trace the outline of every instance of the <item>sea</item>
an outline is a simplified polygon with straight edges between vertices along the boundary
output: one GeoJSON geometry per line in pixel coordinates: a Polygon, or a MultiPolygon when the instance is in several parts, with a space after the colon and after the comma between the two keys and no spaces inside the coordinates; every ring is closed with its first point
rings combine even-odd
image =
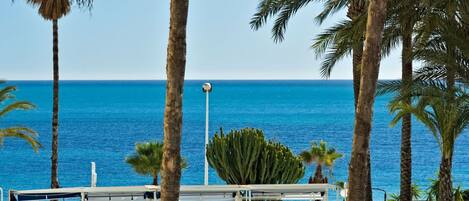
{"type": "MultiPolygon", "coordinates": [[[[263,129],[266,138],[280,142],[289,147],[295,154],[310,148],[311,142],[323,140],[343,154],[343,158],[337,160],[333,169],[331,182],[346,181],[347,177],[352,143],[354,116],[352,81],[348,80],[187,80],[184,87],[183,114],[182,154],[187,159],[189,167],[182,172],[182,184],[204,184],[204,171],[205,95],[202,90],[202,83],[210,81],[214,88],[210,95],[209,133],[211,137],[222,128],[226,131],[248,127],[263,129]]],[[[91,162],[95,162],[98,176],[97,186],[123,186],[151,184],[152,178],[136,174],[125,161],[125,157],[133,153],[136,143],[163,139],[163,118],[165,102],[165,81],[60,81],[59,143],[59,181],[62,187],[90,186],[91,162]]],[[[1,119],[0,127],[20,125],[27,126],[37,131],[43,147],[38,153],[33,152],[29,145],[18,139],[6,139],[0,149],[0,187],[6,192],[11,189],[20,190],[50,188],[52,81],[9,81],[5,84],[17,86],[16,99],[30,101],[38,107],[31,111],[17,111],[1,119]]],[[[372,186],[384,190],[388,193],[399,193],[400,159],[400,124],[391,129],[390,122],[393,116],[389,111],[387,106],[392,95],[378,97],[375,102],[371,140],[372,168],[372,186]]],[[[412,130],[412,154],[413,182],[425,190],[429,184],[431,179],[436,177],[440,159],[439,147],[432,135],[422,124],[414,119],[412,130]]],[[[469,131],[466,130],[457,140],[453,165],[454,184],[469,188],[469,131]]],[[[209,175],[209,184],[225,184],[211,168],[209,175]]],[[[314,165],[308,167],[305,176],[299,183],[306,183],[309,176],[313,175],[314,165]]],[[[382,200],[383,195],[382,191],[374,191],[374,200],[382,200]]]]}

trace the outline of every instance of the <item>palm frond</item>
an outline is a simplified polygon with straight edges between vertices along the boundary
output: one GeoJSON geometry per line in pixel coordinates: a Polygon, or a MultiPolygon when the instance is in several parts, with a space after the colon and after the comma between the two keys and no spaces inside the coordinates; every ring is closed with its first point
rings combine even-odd
{"type": "Polygon", "coordinates": [[[313,161],[313,157],[311,153],[311,152],[306,151],[302,151],[299,155],[301,159],[302,159],[304,163],[309,164],[311,164],[313,161]]]}
{"type": "Polygon", "coordinates": [[[11,128],[0,129],[0,144],[2,144],[4,139],[7,138],[19,138],[24,140],[30,144],[33,149],[37,152],[42,146],[38,140],[37,137],[37,133],[33,130],[29,128],[25,127],[9,127],[11,128]]]}
{"type": "Polygon", "coordinates": [[[324,8],[319,15],[316,16],[315,19],[319,24],[321,24],[331,15],[343,9],[348,5],[349,1],[350,0],[326,0],[324,4],[324,8]]]}
{"type": "Polygon", "coordinates": [[[11,112],[15,110],[30,110],[35,108],[35,107],[32,103],[25,101],[17,101],[8,105],[2,109],[0,109],[0,117],[2,117],[11,112]]]}
{"type": "MultiPolygon", "coordinates": [[[[25,127],[12,127],[0,129],[0,145],[2,144],[5,138],[19,138],[24,140],[28,142],[35,151],[37,152],[41,145],[37,139],[37,133],[33,130],[29,128],[25,127]]],[[[32,103],[25,101],[16,101],[8,103],[8,99],[13,99],[15,95],[11,94],[17,89],[13,86],[6,86],[0,90],[0,104],[7,105],[0,109],[0,118],[5,116],[11,112],[17,110],[29,110],[34,108],[34,105],[32,103]],[[4,103],[7,102],[8,104],[4,103]]],[[[1,80],[0,83],[4,83],[1,80]]]]}
{"type": "Polygon", "coordinates": [[[4,87],[4,88],[0,90],[0,102],[3,102],[7,100],[8,99],[13,99],[15,96],[11,93],[15,91],[16,91],[16,87],[14,86],[8,86],[4,87]]]}
{"type": "Polygon", "coordinates": [[[363,27],[365,23],[364,21],[360,20],[355,21],[353,24],[351,20],[343,20],[338,23],[317,36],[314,40],[312,47],[315,51],[316,57],[319,58],[324,56],[321,66],[320,70],[321,72],[321,76],[326,78],[330,77],[333,68],[338,61],[345,57],[349,56],[352,52],[352,48],[360,42],[363,35],[363,27]]]}
{"type": "MultiPolygon", "coordinates": [[[[125,161],[132,166],[135,172],[139,174],[149,176],[156,177],[160,174],[162,161],[163,157],[163,143],[156,141],[149,141],[151,142],[137,143],[135,146],[135,151],[133,154],[126,157],[125,161]]],[[[181,168],[185,169],[188,165],[187,161],[183,157],[181,167],[181,168]]]]}
{"type": "Polygon", "coordinates": [[[285,1],[281,0],[261,0],[259,4],[258,3],[257,11],[253,16],[251,19],[250,23],[251,29],[256,30],[257,30],[267,23],[267,21],[270,17],[274,17],[282,8],[285,3],[285,1]]]}
{"type": "Polygon", "coordinates": [[[284,39],[284,35],[289,21],[292,16],[301,8],[305,6],[309,3],[313,1],[314,0],[289,0],[288,3],[284,4],[275,21],[271,31],[272,33],[272,37],[275,43],[282,42],[284,39]]]}
{"type": "Polygon", "coordinates": [[[275,18],[273,27],[272,28],[272,37],[275,42],[280,42],[284,40],[284,36],[287,25],[290,19],[297,11],[311,2],[315,0],[262,0],[259,4],[256,12],[251,19],[250,24],[252,30],[257,30],[265,24],[269,18],[275,18]]]}

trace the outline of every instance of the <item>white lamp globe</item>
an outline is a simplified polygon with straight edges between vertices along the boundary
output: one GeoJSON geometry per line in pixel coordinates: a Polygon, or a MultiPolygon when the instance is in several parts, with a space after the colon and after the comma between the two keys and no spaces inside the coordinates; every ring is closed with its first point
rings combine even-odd
{"type": "Polygon", "coordinates": [[[212,87],[211,83],[204,83],[202,87],[204,93],[205,92],[211,92],[212,91],[212,87]]]}

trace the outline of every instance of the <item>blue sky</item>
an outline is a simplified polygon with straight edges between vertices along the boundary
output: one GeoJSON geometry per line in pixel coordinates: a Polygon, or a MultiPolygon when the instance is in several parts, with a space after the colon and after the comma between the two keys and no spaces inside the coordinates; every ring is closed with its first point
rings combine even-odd
{"type": "MultiPolygon", "coordinates": [[[[303,8],[289,23],[285,42],[276,45],[271,39],[270,24],[258,31],[252,31],[249,26],[249,21],[256,8],[258,2],[254,0],[191,0],[190,5],[188,27],[188,45],[186,79],[320,79],[319,67],[321,61],[315,57],[314,52],[309,48],[315,35],[346,15],[340,12],[320,27],[312,20],[321,7],[316,4],[303,8]]],[[[169,0],[97,0],[91,13],[75,9],[70,14],[59,21],[60,73],[61,79],[74,80],[90,79],[95,80],[123,79],[127,80],[140,79],[165,79],[165,65],[169,20],[169,0]]],[[[7,0],[2,0],[0,4],[0,56],[0,79],[17,80],[48,80],[52,78],[52,23],[44,20],[37,14],[37,9],[26,4],[24,0],[16,0],[14,4],[7,0]]],[[[380,73],[380,79],[395,79],[400,77],[400,58],[399,50],[395,50],[391,56],[383,61],[380,73]]],[[[338,63],[332,75],[332,79],[351,79],[351,59],[347,58],[342,62],[338,63]]]]}

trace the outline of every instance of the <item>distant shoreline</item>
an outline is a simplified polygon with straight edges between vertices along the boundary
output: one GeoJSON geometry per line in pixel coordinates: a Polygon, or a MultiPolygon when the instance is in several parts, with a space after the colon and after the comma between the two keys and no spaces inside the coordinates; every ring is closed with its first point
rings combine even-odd
{"type": "MultiPolygon", "coordinates": [[[[187,79],[184,81],[326,81],[354,81],[351,79],[187,79]]],[[[136,79],[135,80],[115,79],[105,79],[99,80],[91,79],[87,80],[85,79],[81,80],[81,79],[76,80],[69,79],[59,80],[61,81],[67,81],[65,82],[72,81],[123,81],[167,81],[163,79],[144,79],[140,80],[136,79]]],[[[12,80],[4,79],[5,81],[10,82],[25,82],[33,81],[31,82],[38,81],[51,81],[52,83],[52,80],[12,80]]],[[[400,79],[382,79],[380,81],[398,80],[400,79]]]]}

